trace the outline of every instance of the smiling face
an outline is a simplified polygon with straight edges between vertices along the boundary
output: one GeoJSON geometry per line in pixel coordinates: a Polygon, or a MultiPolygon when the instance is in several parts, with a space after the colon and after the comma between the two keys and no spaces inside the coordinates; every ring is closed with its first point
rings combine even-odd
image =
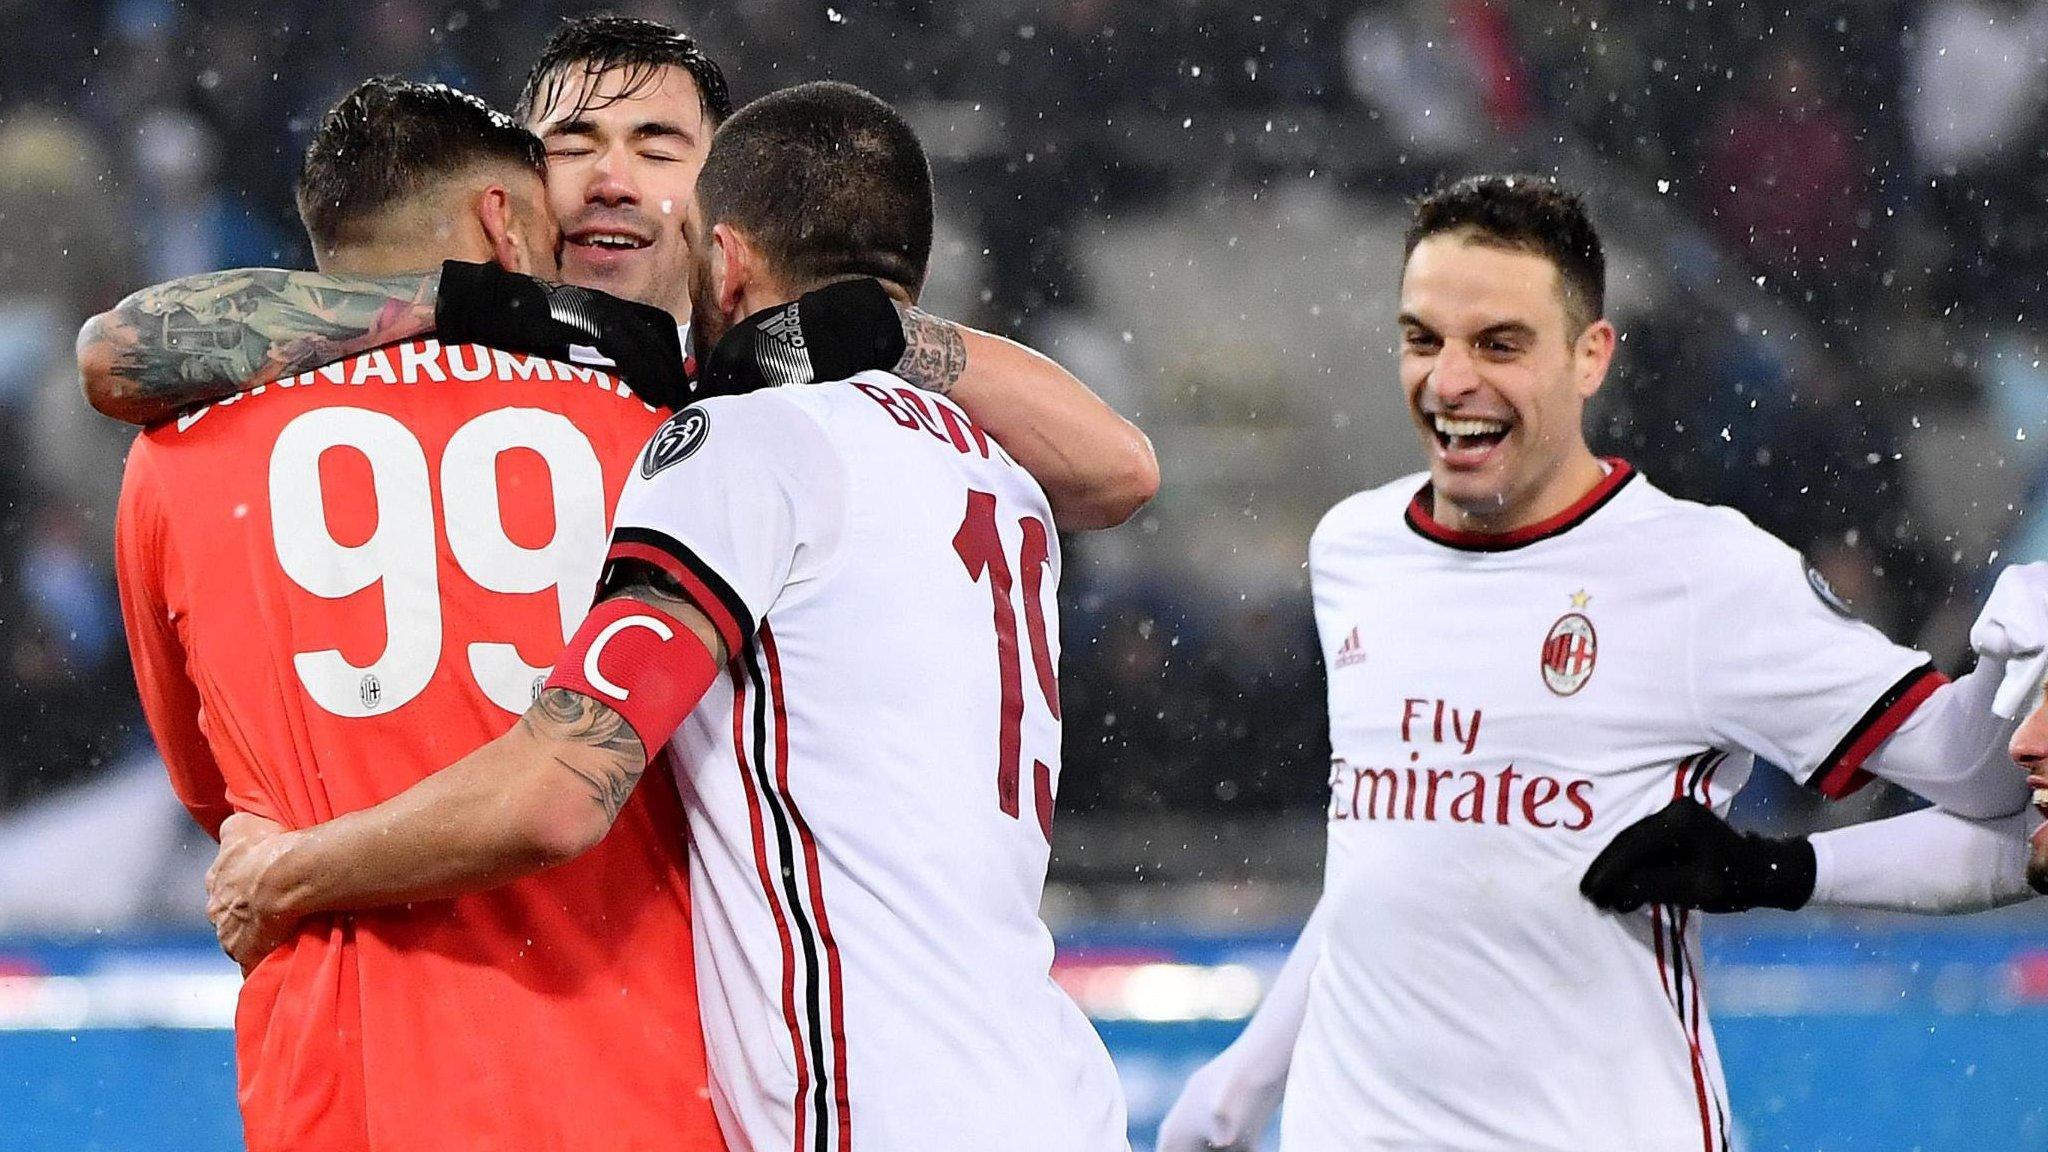
{"type": "Polygon", "coordinates": [[[1572,320],[1556,265],[1542,255],[1477,239],[1469,230],[1433,235],[1418,242],[1405,265],[1401,293],[1400,380],[1430,467],[1436,519],[1450,528],[1502,533],[1563,512],[1603,475],[1585,440],[1582,424],[1583,406],[1603,380],[1614,347],[1614,328],[1602,318],[1583,325],[1572,320]]]}
{"type": "Polygon", "coordinates": [[[622,67],[589,78],[572,64],[548,108],[531,110],[531,127],[546,144],[549,200],[562,232],[561,272],[566,281],[662,308],[681,321],[689,317],[689,253],[685,227],[694,188],[714,127],[692,75],[682,67],[666,66],[643,78],[622,67]]]}

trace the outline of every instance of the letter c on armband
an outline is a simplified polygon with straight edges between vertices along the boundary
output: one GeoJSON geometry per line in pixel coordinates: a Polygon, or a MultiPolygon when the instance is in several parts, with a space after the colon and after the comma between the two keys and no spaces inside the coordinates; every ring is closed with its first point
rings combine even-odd
{"type": "Polygon", "coordinates": [[[544,687],[578,692],[611,705],[640,738],[649,758],[664,745],[719,674],[713,655],[699,635],[679,619],[641,601],[620,596],[597,604],[565,647],[544,687]]]}
{"type": "Polygon", "coordinates": [[[616,619],[605,625],[592,642],[584,655],[583,668],[585,681],[606,695],[622,702],[631,698],[630,690],[615,683],[603,675],[599,667],[599,661],[602,651],[613,638],[628,628],[637,627],[653,632],[663,643],[674,638],[675,632],[663,621],[650,615],[632,615],[616,619]]]}

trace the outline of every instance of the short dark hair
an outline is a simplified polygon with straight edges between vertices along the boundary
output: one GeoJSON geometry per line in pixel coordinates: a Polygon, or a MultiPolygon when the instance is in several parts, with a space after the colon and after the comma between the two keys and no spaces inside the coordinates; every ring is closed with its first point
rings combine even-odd
{"type": "Polygon", "coordinates": [[[525,80],[518,100],[521,111],[530,123],[542,109],[553,104],[573,74],[592,79],[617,69],[625,70],[624,84],[615,99],[630,99],[657,81],[662,68],[682,67],[695,81],[702,105],[714,128],[732,115],[731,95],[721,67],[687,34],[655,21],[604,13],[569,18],[549,36],[525,80]]]}
{"type": "Polygon", "coordinates": [[[934,207],[931,168],[914,130],[890,105],[852,84],[813,81],[772,93],[743,106],[715,135],[697,183],[697,197],[705,228],[724,221],[741,229],[791,287],[805,287],[838,277],[870,276],[901,285],[915,294],[925,279],[933,237],[934,207]]]}
{"type": "Polygon", "coordinates": [[[1416,200],[1413,220],[1405,236],[1404,261],[1425,238],[1448,233],[1470,233],[1477,242],[1529,252],[1547,258],[1557,267],[1567,313],[1579,330],[1604,315],[1605,260],[1603,246],[1580,197],[1549,178],[1525,174],[1468,176],[1416,200]]]}
{"type": "Polygon", "coordinates": [[[419,83],[388,76],[368,79],[347,94],[326,114],[306,150],[296,190],[297,206],[306,231],[322,252],[365,238],[363,233],[384,211],[431,188],[437,182],[480,163],[501,163],[527,169],[545,179],[545,151],[538,138],[478,98],[445,85],[419,83]]]}

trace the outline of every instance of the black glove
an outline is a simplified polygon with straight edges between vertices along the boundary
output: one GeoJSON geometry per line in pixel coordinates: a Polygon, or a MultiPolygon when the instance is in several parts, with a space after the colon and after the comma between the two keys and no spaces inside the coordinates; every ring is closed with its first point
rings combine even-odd
{"type": "Polygon", "coordinates": [[[1815,853],[1807,838],[1774,839],[1737,831],[1699,802],[1685,797],[1622,830],[1591,864],[1580,884],[1582,895],[1608,911],[1632,912],[1647,903],[1692,907],[1709,912],[1733,912],[1759,907],[1798,909],[1812,897],[1816,875],[1815,853]]]}
{"type": "Polygon", "coordinates": [[[647,403],[678,409],[693,399],[684,371],[682,350],[674,317],[665,311],[582,287],[551,284],[489,264],[451,261],[443,263],[436,306],[436,335],[444,343],[469,343],[567,361],[573,344],[593,347],[616,365],[616,373],[647,403]]]}
{"type": "Polygon", "coordinates": [[[843,380],[869,369],[894,371],[908,347],[897,308],[878,281],[866,278],[835,283],[805,294],[792,303],[776,306],[751,315],[728,331],[708,355],[699,354],[698,396],[744,393],[763,387],[843,380]]]}

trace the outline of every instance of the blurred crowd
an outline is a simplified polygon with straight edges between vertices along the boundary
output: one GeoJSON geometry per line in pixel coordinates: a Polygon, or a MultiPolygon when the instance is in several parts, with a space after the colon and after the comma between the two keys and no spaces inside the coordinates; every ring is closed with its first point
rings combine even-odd
{"type": "MultiPolygon", "coordinates": [[[[1303,569],[1308,531],[1335,498],[1421,466],[1394,384],[1393,329],[1404,199],[1452,174],[1512,168],[1556,175],[1587,190],[1610,247],[1610,307],[1626,339],[1597,413],[1598,441],[1677,494],[1732,504],[1807,552],[1866,618],[1953,666],[1992,563],[2048,556],[2048,529],[2024,517],[2048,427],[2048,386],[2034,320],[2048,269],[2048,3],[2035,0],[1817,0],[1807,3],[1447,0],[731,0],[611,6],[688,29],[723,63],[740,99],[807,78],[846,78],[900,104],[925,136],[939,179],[942,226],[930,306],[1035,343],[1064,360],[1155,436],[1167,490],[1132,526],[1068,543],[1064,681],[1068,730],[1063,813],[1313,813],[1325,789],[1322,684],[1303,569]]],[[[225,266],[310,266],[291,208],[291,180],[308,131],[337,94],[370,73],[448,81],[506,106],[553,21],[587,6],[508,0],[372,0],[350,5],[170,0],[0,1],[0,20],[20,31],[0,53],[0,497],[0,655],[11,722],[0,739],[0,808],[73,780],[147,742],[132,699],[110,571],[112,516],[127,435],[78,400],[69,342],[81,319],[144,283],[225,266]]]]}

